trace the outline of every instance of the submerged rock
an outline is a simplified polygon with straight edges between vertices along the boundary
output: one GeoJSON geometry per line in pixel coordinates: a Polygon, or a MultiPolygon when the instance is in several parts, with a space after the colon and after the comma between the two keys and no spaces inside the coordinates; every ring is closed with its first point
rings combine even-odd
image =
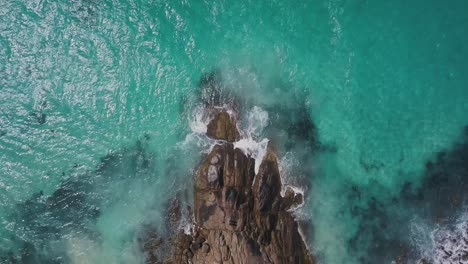
{"type": "Polygon", "coordinates": [[[214,70],[216,71],[209,72],[203,75],[198,85],[197,96],[198,101],[207,109],[213,109],[219,107],[227,106],[231,109],[239,111],[240,109],[240,99],[232,90],[228,89],[224,84],[222,75],[220,70],[214,70]]]}
{"type": "Polygon", "coordinates": [[[213,147],[212,151],[206,156],[195,173],[194,192],[195,198],[193,212],[194,223],[192,235],[178,233],[172,238],[170,255],[166,257],[165,263],[316,263],[308,251],[298,229],[298,224],[288,209],[303,202],[302,194],[295,194],[290,188],[283,199],[280,193],[282,187],[276,154],[270,146],[255,176],[255,160],[234,147],[233,142],[239,139],[239,133],[235,125],[235,120],[226,112],[222,111],[217,113],[208,127],[207,136],[226,141],[213,147]]]}

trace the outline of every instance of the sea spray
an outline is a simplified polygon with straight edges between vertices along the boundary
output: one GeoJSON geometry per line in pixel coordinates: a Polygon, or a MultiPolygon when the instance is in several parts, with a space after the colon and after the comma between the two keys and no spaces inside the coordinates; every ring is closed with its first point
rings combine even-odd
{"type": "Polygon", "coordinates": [[[431,233],[432,242],[433,242],[432,248],[433,252],[428,255],[423,255],[423,258],[427,259],[436,263],[460,263],[464,264],[468,263],[468,213],[465,213],[458,218],[453,225],[435,228],[431,233]]]}
{"type": "Polygon", "coordinates": [[[262,160],[266,153],[269,140],[266,138],[261,138],[262,133],[265,128],[268,124],[268,113],[259,107],[255,106],[251,109],[253,110],[248,111],[244,127],[240,129],[242,136],[241,140],[234,143],[234,147],[242,150],[245,155],[252,157],[255,161],[255,173],[257,173],[260,166],[262,160]]]}

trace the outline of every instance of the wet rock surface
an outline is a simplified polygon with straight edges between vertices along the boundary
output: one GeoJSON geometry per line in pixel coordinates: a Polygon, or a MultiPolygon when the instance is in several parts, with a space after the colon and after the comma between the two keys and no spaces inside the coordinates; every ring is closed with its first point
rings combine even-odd
{"type": "Polygon", "coordinates": [[[237,129],[235,119],[228,114],[228,113],[224,111],[220,111],[215,114],[214,119],[208,124],[207,129],[207,136],[212,138],[221,140],[225,140],[229,142],[233,142],[240,139],[240,135],[237,129]]]}
{"type": "MultiPolygon", "coordinates": [[[[147,263],[315,263],[314,259],[309,254],[298,229],[298,224],[288,210],[302,203],[303,199],[302,195],[296,194],[289,188],[283,198],[280,194],[282,187],[276,154],[270,146],[256,175],[255,172],[255,160],[247,156],[239,149],[234,148],[233,142],[239,139],[239,133],[235,125],[235,120],[226,112],[221,111],[216,113],[208,128],[207,136],[225,141],[215,146],[212,150],[203,160],[195,173],[193,218],[194,222],[192,234],[188,235],[176,230],[178,212],[170,212],[174,217],[170,224],[173,231],[169,243],[154,243],[155,239],[150,240],[149,246],[144,247],[145,252],[155,252],[154,247],[168,247],[169,254],[163,258],[158,258],[148,253],[147,263]]],[[[171,210],[181,210],[177,206],[173,206],[171,210]]]]}

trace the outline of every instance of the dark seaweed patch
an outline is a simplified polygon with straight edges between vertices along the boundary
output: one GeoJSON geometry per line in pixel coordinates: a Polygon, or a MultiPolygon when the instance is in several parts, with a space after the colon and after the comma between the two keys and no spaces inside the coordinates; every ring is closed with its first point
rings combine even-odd
{"type": "Polygon", "coordinates": [[[404,184],[401,191],[401,197],[404,204],[418,208],[421,214],[429,218],[435,222],[451,222],[454,213],[459,211],[467,202],[468,197],[467,193],[468,187],[468,133],[465,127],[463,139],[460,143],[456,143],[450,150],[437,152],[433,160],[428,161],[425,166],[425,170],[420,187],[414,187],[409,183],[404,184]]]}
{"type": "Polygon", "coordinates": [[[40,253],[32,243],[21,241],[21,246],[19,250],[16,254],[12,251],[9,251],[3,254],[0,253],[0,263],[5,264],[58,264],[71,263],[67,258],[59,256],[47,256],[40,253]]]}
{"type": "Polygon", "coordinates": [[[380,170],[385,166],[382,162],[376,161],[364,160],[362,157],[359,161],[360,165],[364,168],[364,170],[368,173],[374,172],[380,170]]]}
{"type": "MultiPolygon", "coordinates": [[[[27,200],[16,205],[14,213],[9,216],[9,221],[15,223],[13,234],[8,240],[21,250],[16,251],[0,252],[0,263],[68,263],[65,249],[56,246],[57,243],[62,244],[61,239],[70,234],[78,233],[95,239],[99,236],[92,227],[94,223],[100,214],[100,206],[108,201],[108,194],[105,186],[110,182],[130,180],[147,172],[151,165],[151,157],[146,150],[145,141],[138,141],[134,147],[106,155],[101,160],[95,171],[84,174],[70,176],[62,182],[52,194],[46,196],[42,191],[33,195],[27,200]]],[[[63,177],[67,177],[64,172],[63,177]]],[[[72,168],[76,167],[75,163],[72,168]]]]}
{"type": "Polygon", "coordinates": [[[201,77],[198,85],[197,94],[197,100],[201,102],[203,106],[209,108],[227,105],[234,109],[238,109],[240,105],[239,98],[234,91],[225,86],[222,77],[220,70],[215,70],[205,74],[201,77]]]}
{"type": "Polygon", "coordinates": [[[353,205],[349,209],[351,215],[360,222],[358,228],[352,239],[348,241],[351,252],[364,252],[365,255],[355,255],[361,263],[389,263],[394,260],[398,263],[411,263],[419,261],[422,256],[418,256],[416,250],[410,246],[410,229],[409,224],[413,217],[419,217],[435,224],[442,224],[450,226],[455,220],[455,216],[466,206],[468,197],[468,128],[465,128],[462,142],[455,144],[450,150],[441,151],[435,154],[433,160],[427,162],[421,184],[417,185],[411,182],[406,182],[402,185],[399,195],[392,197],[385,197],[379,200],[371,194],[384,192],[377,184],[365,189],[361,189],[356,186],[350,186],[348,196],[353,205]],[[406,214],[400,214],[403,210],[406,214]]]}
{"type": "Polygon", "coordinates": [[[221,77],[219,72],[213,71],[202,76],[199,85],[199,92],[198,96],[202,103],[206,106],[218,106],[222,104],[221,92],[222,86],[221,77]]]}
{"type": "Polygon", "coordinates": [[[46,121],[46,119],[47,115],[41,110],[33,112],[30,113],[30,117],[32,117],[39,125],[43,125],[46,121]]]}
{"type": "Polygon", "coordinates": [[[314,124],[310,116],[305,103],[299,100],[294,106],[278,105],[267,106],[264,108],[268,111],[270,118],[270,123],[265,134],[274,139],[281,135],[281,133],[285,133],[287,136],[284,143],[285,151],[288,151],[299,148],[304,148],[308,151],[315,149],[319,146],[316,126],[314,124]]]}

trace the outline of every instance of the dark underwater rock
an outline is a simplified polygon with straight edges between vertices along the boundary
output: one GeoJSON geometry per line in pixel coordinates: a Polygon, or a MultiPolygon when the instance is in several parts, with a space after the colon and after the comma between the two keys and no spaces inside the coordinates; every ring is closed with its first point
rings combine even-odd
{"type": "MultiPolygon", "coordinates": [[[[110,181],[120,181],[125,182],[132,177],[138,177],[144,174],[150,163],[151,158],[145,150],[144,140],[137,142],[135,147],[110,154],[102,158],[95,171],[67,176],[63,171],[62,176],[62,181],[51,194],[46,194],[41,191],[34,194],[26,200],[17,204],[11,214],[7,216],[8,222],[12,223],[11,235],[4,238],[18,250],[14,251],[4,251],[0,248],[0,263],[71,263],[67,259],[66,245],[63,240],[74,234],[79,234],[95,240],[99,240],[99,235],[93,226],[100,214],[100,208],[104,206],[108,199],[108,189],[104,188],[110,181]],[[64,246],[57,248],[57,243],[64,246]]],[[[78,165],[74,164],[72,170],[76,169],[78,165]]]]}
{"type": "Polygon", "coordinates": [[[221,73],[218,69],[210,72],[203,75],[198,85],[197,96],[197,100],[207,109],[213,109],[217,107],[227,107],[234,111],[239,112],[241,103],[239,97],[231,90],[226,87],[223,82],[221,73]]]}
{"type": "Polygon", "coordinates": [[[214,71],[206,74],[201,78],[199,85],[199,94],[198,96],[200,101],[207,107],[220,106],[222,103],[221,92],[222,86],[221,77],[219,72],[214,71]]]}

